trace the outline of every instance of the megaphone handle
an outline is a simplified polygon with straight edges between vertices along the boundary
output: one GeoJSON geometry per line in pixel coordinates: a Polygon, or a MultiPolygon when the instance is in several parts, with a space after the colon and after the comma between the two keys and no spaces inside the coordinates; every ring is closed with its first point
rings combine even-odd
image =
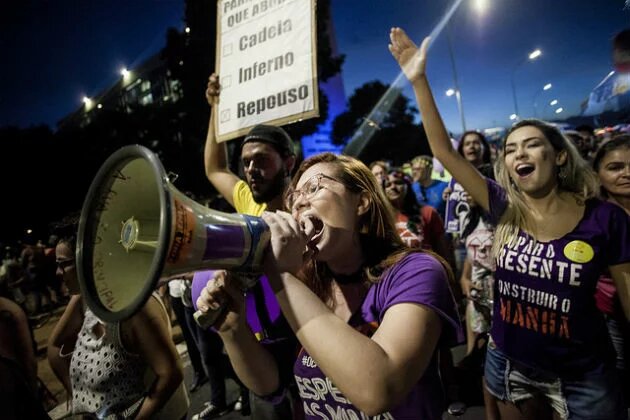
{"type": "Polygon", "coordinates": [[[225,305],[221,305],[218,309],[214,310],[210,309],[207,312],[197,311],[193,314],[196,323],[204,330],[210,328],[217,320],[223,313],[226,307],[225,305]]]}

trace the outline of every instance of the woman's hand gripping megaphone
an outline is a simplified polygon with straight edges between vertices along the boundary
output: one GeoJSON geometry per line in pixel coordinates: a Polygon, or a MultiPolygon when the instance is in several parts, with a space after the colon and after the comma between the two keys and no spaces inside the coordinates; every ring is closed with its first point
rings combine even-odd
{"type": "Polygon", "coordinates": [[[195,320],[200,327],[207,329],[213,325],[218,332],[225,332],[239,327],[241,322],[246,322],[244,292],[248,287],[253,285],[245,284],[252,281],[251,278],[243,279],[237,274],[223,270],[215,271],[214,278],[208,281],[196,302],[198,310],[194,315],[195,320]]]}
{"type": "MultiPolygon", "coordinates": [[[[266,274],[289,272],[295,274],[300,270],[305,261],[318,251],[309,244],[310,239],[315,233],[312,221],[308,218],[298,221],[290,214],[286,212],[278,211],[274,213],[268,212],[263,213],[262,217],[269,227],[271,235],[270,245],[267,246],[264,264],[264,270],[266,274]]],[[[240,274],[223,271],[217,271],[214,278],[206,284],[196,302],[199,310],[194,315],[196,322],[204,329],[213,326],[221,332],[239,327],[239,322],[246,320],[244,305],[244,292],[255,284],[258,277],[244,277],[240,274]]]]}

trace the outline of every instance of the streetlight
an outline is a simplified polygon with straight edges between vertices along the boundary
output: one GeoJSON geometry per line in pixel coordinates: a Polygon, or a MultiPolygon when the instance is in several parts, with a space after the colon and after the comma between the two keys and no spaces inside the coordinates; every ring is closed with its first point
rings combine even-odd
{"type": "Polygon", "coordinates": [[[126,85],[131,81],[132,77],[131,71],[125,67],[120,70],[120,73],[122,77],[122,83],[124,87],[126,85]]]}
{"type": "Polygon", "coordinates": [[[528,55],[529,60],[533,60],[540,56],[542,53],[543,52],[539,49],[537,49],[533,51],[528,55]]]}
{"type": "Polygon", "coordinates": [[[556,112],[554,113],[558,114],[564,111],[563,110],[563,109],[564,108],[560,107],[554,111],[556,112]]]}
{"type": "Polygon", "coordinates": [[[463,131],[461,132],[466,132],[466,127],[463,114],[463,106],[461,98],[461,95],[458,89],[449,88],[445,93],[447,97],[451,97],[451,96],[455,95],[456,100],[458,109],[461,119],[463,131]]]}
{"type": "Polygon", "coordinates": [[[535,94],[533,99],[534,115],[535,118],[538,118],[537,113],[537,99],[540,94],[541,93],[548,90],[552,88],[552,83],[548,83],[544,85],[542,89],[537,91],[535,94]]]}
{"type": "Polygon", "coordinates": [[[458,109],[460,116],[462,128],[462,133],[466,132],[466,125],[465,121],[463,104],[461,98],[461,93],[458,80],[458,75],[454,55],[451,36],[451,27],[449,21],[446,28],[447,41],[450,59],[453,75],[454,89],[454,93],[456,96],[457,101],[458,109]]]}
{"type": "Polygon", "coordinates": [[[473,4],[473,6],[477,12],[481,15],[483,15],[487,9],[488,7],[488,1],[486,0],[475,0],[473,4]]]}
{"type": "Polygon", "coordinates": [[[552,107],[556,106],[560,102],[556,99],[553,99],[545,104],[545,107],[543,108],[541,118],[545,118],[545,115],[547,115],[547,108],[551,106],[552,107]]]}
{"type": "Polygon", "coordinates": [[[509,117],[510,120],[513,121],[517,119],[519,117],[515,114],[511,114],[509,117]]]}
{"type": "Polygon", "coordinates": [[[82,100],[84,104],[85,107],[85,111],[88,112],[94,107],[94,101],[90,98],[86,96],[84,96],[82,100]]]}
{"type": "Polygon", "coordinates": [[[532,61],[536,59],[541,56],[542,52],[540,49],[536,49],[528,54],[527,58],[525,58],[518,62],[512,71],[511,76],[511,84],[513,97],[515,114],[519,116],[518,104],[515,86],[515,79],[514,81],[516,70],[522,66],[527,60],[532,61]]]}

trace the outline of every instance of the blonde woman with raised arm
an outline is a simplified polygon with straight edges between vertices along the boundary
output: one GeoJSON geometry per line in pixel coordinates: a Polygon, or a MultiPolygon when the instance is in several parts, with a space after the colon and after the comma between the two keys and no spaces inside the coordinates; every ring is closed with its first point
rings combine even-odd
{"type": "Polygon", "coordinates": [[[614,353],[602,314],[596,308],[594,295],[597,278],[608,268],[620,293],[626,317],[630,317],[630,223],[625,212],[619,207],[595,198],[598,192],[597,177],[575,148],[555,127],[538,120],[523,120],[514,125],[506,136],[496,163],[497,182],[485,178],[460,154],[452,147],[432,95],[425,70],[430,39],[425,39],[419,50],[402,29],[392,28],[389,49],[413,86],[433,154],[483,209],[489,212],[491,221],[497,226],[493,251],[496,262],[493,317],[485,371],[488,391],[498,398],[502,418],[622,419],[627,417],[614,367],[614,353]]]}

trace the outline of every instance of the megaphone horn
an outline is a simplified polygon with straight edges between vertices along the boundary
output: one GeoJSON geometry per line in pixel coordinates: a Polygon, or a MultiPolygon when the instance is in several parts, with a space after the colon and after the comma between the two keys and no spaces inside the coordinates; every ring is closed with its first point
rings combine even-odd
{"type": "Polygon", "coordinates": [[[112,154],[100,168],[90,187],[82,208],[77,241],[77,268],[80,287],[87,304],[97,317],[107,322],[118,322],[131,316],[141,308],[158,285],[159,279],[180,273],[208,269],[226,269],[248,273],[260,272],[263,254],[270,237],[269,228],[261,218],[238,214],[228,214],[209,209],[189,198],[172,185],[161,163],[155,154],[142,145],[125,146],[112,154]]]}

